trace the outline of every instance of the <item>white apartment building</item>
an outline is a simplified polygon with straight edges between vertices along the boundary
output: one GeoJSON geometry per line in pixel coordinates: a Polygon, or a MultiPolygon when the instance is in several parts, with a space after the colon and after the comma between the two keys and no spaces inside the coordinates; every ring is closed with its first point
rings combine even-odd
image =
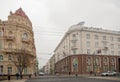
{"type": "MultiPolygon", "coordinates": [[[[116,57],[120,56],[120,31],[116,31],[110,30],[99,28],[88,27],[84,26],[84,22],[81,22],[75,25],[72,25],[65,34],[61,41],[58,45],[54,51],[55,53],[55,63],[61,62],[60,61],[65,59],[67,57],[75,55],[88,55],[105,56],[118,56],[116,57]],[[101,53],[97,53],[98,50],[101,50],[101,53]]],[[[119,59],[115,59],[116,63],[118,60],[119,59]]],[[[116,67],[117,63],[116,65],[115,63],[115,69],[116,67]]],[[[110,61],[109,58],[108,60],[110,61]]],[[[120,62],[120,59],[119,60],[120,62]]],[[[119,68],[120,70],[120,67],[119,68]]]]}

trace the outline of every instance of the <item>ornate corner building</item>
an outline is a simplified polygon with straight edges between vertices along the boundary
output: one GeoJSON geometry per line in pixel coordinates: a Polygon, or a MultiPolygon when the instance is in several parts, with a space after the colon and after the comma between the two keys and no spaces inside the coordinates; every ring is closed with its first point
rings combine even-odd
{"type": "Polygon", "coordinates": [[[59,44],[58,45],[54,51],[55,53],[55,73],[64,74],[69,74],[69,73],[73,74],[77,73],[78,74],[87,74],[91,71],[97,74],[97,73],[99,74],[102,72],[111,71],[115,71],[120,72],[120,31],[116,31],[108,30],[100,28],[87,27],[82,24],[82,21],[81,23],[74,25],[71,26],[66,33],[59,44]]]}
{"type": "Polygon", "coordinates": [[[34,61],[36,58],[36,50],[34,42],[34,35],[32,29],[32,24],[28,17],[25,13],[20,7],[15,13],[10,12],[10,16],[9,14],[8,19],[9,20],[5,21],[0,20],[0,74],[7,74],[9,73],[14,74],[18,72],[17,68],[16,67],[11,60],[12,60],[12,56],[13,54],[17,55],[20,54],[24,54],[27,56],[25,57],[30,56],[31,58],[31,65],[26,68],[23,70],[23,74],[32,74],[34,73],[36,68],[35,68],[34,64],[35,66],[35,61],[34,61]]]}

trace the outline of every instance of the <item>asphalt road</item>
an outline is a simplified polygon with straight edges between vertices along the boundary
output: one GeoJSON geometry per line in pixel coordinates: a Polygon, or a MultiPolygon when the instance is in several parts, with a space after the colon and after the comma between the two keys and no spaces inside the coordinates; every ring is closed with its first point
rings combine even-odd
{"type": "Polygon", "coordinates": [[[51,77],[45,76],[47,77],[43,76],[45,77],[40,77],[32,79],[27,80],[26,82],[120,82],[118,81],[107,80],[99,79],[91,78],[77,77],[79,78],[73,77],[61,77],[57,76],[55,77],[51,77]]]}

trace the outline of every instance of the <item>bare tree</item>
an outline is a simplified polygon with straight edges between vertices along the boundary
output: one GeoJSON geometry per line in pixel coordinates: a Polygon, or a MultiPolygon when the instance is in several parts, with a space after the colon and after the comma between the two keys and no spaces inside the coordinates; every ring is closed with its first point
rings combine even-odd
{"type": "Polygon", "coordinates": [[[20,76],[21,80],[22,78],[22,73],[25,67],[26,69],[30,64],[30,58],[31,58],[28,54],[27,56],[24,52],[21,54],[13,54],[13,55],[12,59],[13,57],[12,61],[16,67],[19,72],[20,76]]]}

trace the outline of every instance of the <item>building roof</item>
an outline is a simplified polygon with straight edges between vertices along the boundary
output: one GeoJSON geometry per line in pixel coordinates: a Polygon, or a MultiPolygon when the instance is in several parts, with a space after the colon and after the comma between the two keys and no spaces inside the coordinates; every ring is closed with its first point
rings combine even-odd
{"type": "Polygon", "coordinates": [[[20,9],[16,10],[15,15],[17,15],[21,16],[25,18],[29,18],[28,17],[22,9],[23,8],[18,8],[20,9]]]}
{"type": "Polygon", "coordinates": [[[79,30],[82,30],[83,26],[84,28],[84,23],[86,23],[82,21],[82,22],[77,23],[79,24],[73,25],[68,29],[68,33],[79,30]]]}

